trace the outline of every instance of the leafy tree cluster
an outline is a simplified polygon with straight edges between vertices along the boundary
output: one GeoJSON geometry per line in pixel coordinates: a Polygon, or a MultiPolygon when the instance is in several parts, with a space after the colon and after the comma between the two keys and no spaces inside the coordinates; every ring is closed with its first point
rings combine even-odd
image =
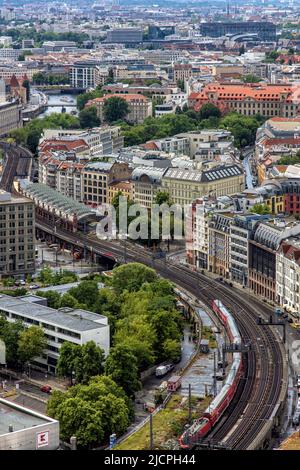
{"type": "Polygon", "coordinates": [[[113,318],[113,346],[111,354],[115,347],[128,348],[137,360],[138,371],[140,371],[162,360],[177,360],[181,354],[180,343],[182,328],[181,318],[175,307],[175,299],[172,285],[167,281],[158,278],[154,270],[139,263],[130,263],[113,269],[112,287],[120,302],[120,308],[115,310],[115,314],[113,318]]]}
{"type": "Polygon", "coordinates": [[[242,81],[245,83],[257,83],[261,81],[261,78],[256,76],[257,75],[251,74],[246,74],[246,75],[242,77],[242,81]]]}
{"type": "Polygon", "coordinates": [[[267,52],[266,55],[266,62],[271,63],[275,63],[277,58],[278,58],[280,54],[279,52],[274,50],[275,51],[267,52]]]}
{"type": "Polygon", "coordinates": [[[90,107],[82,109],[79,114],[79,117],[80,127],[86,129],[84,128],[89,128],[98,127],[100,124],[100,120],[98,116],[97,115],[97,110],[95,106],[90,106],[90,107]]]}
{"type": "Polygon", "coordinates": [[[285,156],[281,157],[278,161],[278,164],[283,165],[292,165],[299,164],[300,162],[300,152],[299,150],[296,154],[296,155],[289,156],[285,156]]]}
{"type": "Polygon", "coordinates": [[[129,107],[128,104],[124,98],[115,96],[113,96],[105,100],[103,110],[105,122],[106,120],[108,123],[112,123],[121,120],[125,119],[125,118],[129,111],[129,107]]]}
{"type": "Polygon", "coordinates": [[[75,282],[78,280],[78,276],[74,272],[66,270],[56,271],[52,270],[49,266],[45,266],[39,273],[36,279],[41,283],[45,285],[57,285],[66,284],[70,283],[75,282]]]}
{"type": "Polygon", "coordinates": [[[80,448],[89,448],[106,444],[110,434],[115,433],[119,435],[125,432],[129,424],[132,413],[132,405],[122,388],[118,386],[114,380],[107,376],[96,376],[89,381],[86,385],[77,385],[69,389],[66,393],[58,391],[53,392],[47,404],[47,412],[49,416],[59,420],[60,426],[60,435],[61,439],[68,442],[74,434],[77,438],[77,443],[80,448]]]}
{"type": "Polygon", "coordinates": [[[36,47],[40,47],[44,41],[74,41],[80,45],[86,40],[89,40],[89,36],[85,33],[69,32],[60,33],[48,32],[42,32],[44,31],[37,32],[35,28],[31,27],[25,28],[13,28],[6,31],[5,34],[12,37],[14,42],[18,42],[21,43],[23,39],[34,39],[36,47]]]}
{"type": "Polygon", "coordinates": [[[51,74],[47,75],[40,72],[38,73],[33,75],[33,79],[32,80],[34,85],[65,85],[70,83],[69,77],[67,75],[57,74],[51,74]]]}
{"type": "Polygon", "coordinates": [[[74,378],[77,383],[88,383],[91,377],[101,375],[104,371],[104,351],[91,340],[83,345],[79,345],[65,341],[61,346],[59,360],[58,360],[56,372],[58,376],[65,377],[74,378]]]}
{"type": "Polygon", "coordinates": [[[38,291],[37,294],[43,297],[47,298],[47,302],[49,307],[57,309],[65,307],[74,308],[80,308],[92,311],[99,311],[98,302],[101,297],[101,291],[103,290],[99,291],[97,282],[92,280],[84,280],[76,287],[71,288],[70,290],[62,295],[55,291],[38,291]]]}
{"type": "Polygon", "coordinates": [[[19,368],[22,367],[32,359],[40,355],[46,347],[46,341],[43,330],[37,326],[32,326],[28,328],[25,328],[22,322],[18,321],[11,323],[7,321],[4,317],[0,316],[0,338],[4,341],[6,348],[6,360],[9,367],[19,368]]]}
{"type": "Polygon", "coordinates": [[[85,107],[86,103],[90,100],[101,97],[104,95],[103,91],[100,89],[102,88],[100,84],[99,86],[97,86],[95,90],[82,93],[77,96],[77,107],[79,110],[83,110],[85,107]]]}
{"type": "Polygon", "coordinates": [[[254,204],[252,208],[248,211],[254,214],[258,214],[263,215],[270,214],[270,209],[267,204],[262,204],[256,203],[258,204],[254,204]]]}
{"type": "Polygon", "coordinates": [[[37,118],[32,120],[25,126],[21,128],[12,130],[9,135],[19,144],[24,145],[30,149],[34,154],[36,153],[39,141],[44,129],[75,129],[80,128],[80,124],[78,118],[66,113],[52,113],[51,115],[47,116],[42,119],[37,118]]]}
{"type": "Polygon", "coordinates": [[[240,148],[254,144],[256,135],[256,129],[260,126],[264,119],[260,116],[246,116],[233,112],[222,117],[219,109],[211,103],[202,106],[198,113],[192,109],[186,109],[175,114],[170,114],[156,118],[150,118],[145,119],[144,123],[132,126],[125,123],[121,123],[124,135],[125,145],[129,146],[142,144],[150,140],[163,138],[183,132],[213,128],[225,128],[232,132],[235,139],[235,145],[240,148]]]}

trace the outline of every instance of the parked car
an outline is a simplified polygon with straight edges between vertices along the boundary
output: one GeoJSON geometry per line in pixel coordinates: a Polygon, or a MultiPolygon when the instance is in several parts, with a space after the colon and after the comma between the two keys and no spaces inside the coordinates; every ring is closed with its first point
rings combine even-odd
{"type": "Polygon", "coordinates": [[[48,385],[45,385],[40,388],[41,391],[49,394],[50,392],[51,394],[52,388],[52,387],[48,385]]]}
{"type": "Polygon", "coordinates": [[[31,284],[29,287],[29,289],[34,290],[34,289],[38,289],[41,287],[37,284],[31,284]]]}

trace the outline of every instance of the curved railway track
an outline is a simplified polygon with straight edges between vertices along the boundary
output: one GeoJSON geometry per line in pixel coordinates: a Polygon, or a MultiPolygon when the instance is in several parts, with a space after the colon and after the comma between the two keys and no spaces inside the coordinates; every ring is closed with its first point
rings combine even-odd
{"type": "Polygon", "coordinates": [[[1,178],[0,185],[1,189],[9,192],[13,192],[13,184],[16,177],[25,178],[31,174],[32,166],[32,160],[33,156],[27,149],[0,141],[0,146],[5,152],[5,163],[1,178]]]}
{"type": "MultiPolygon", "coordinates": [[[[258,301],[247,299],[247,295],[243,292],[239,292],[201,274],[182,266],[170,265],[160,260],[155,260],[155,268],[160,275],[167,278],[189,292],[210,307],[211,301],[216,298],[220,299],[233,315],[240,331],[244,343],[250,342],[252,347],[247,354],[247,360],[246,375],[238,390],[239,395],[237,400],[230,405],[224,416],[208,438],[212,443],[222,443],[227,449],[246,449],[261,447],[262,434],[270,434],[275,413],[283,404],[287,388],[287,367],[285,367],[285,352],[277,331],[267,326],[263,327],[257,324],[257,319],[265,314],[264,307],[258,301]]],[[[66,241],[75,243],[79,246],[93,247],[93,252],[105,256],[109,254],[120,259],[123,255],[123,249],[120,245],[109,242],[104,242],[90,237],[86,238],[82,233],[72,234],[62,231],[58,227],[55,236],[66,241]]],[[[132,261],[139,261],[153,267],[153,261],[150,254],[142,249],[127,246],[127,260],[132,261]]],[[[49,233],[53,234],[53,228],[37,220],[37,225],[49,233]]]]}
{"type": "MultiPolygon", "coordinates": [[[[277,409],[281,406],[286,394],[287,386],[287,368],[284,363],[286,357],[284,349],[279,339],[278,333],[270,328],[257,325],[257,318],[265,313],[262,305],[253,299],[249,300],[246,296],[198,273],[192,271],[182,266],[169,265],[159,260],[155,260],[155,267],[158,273],[176,283],[209,306],[214,298],[218,298],[228,308],[235,319],[244,342],[250,342],[252,346],[251,350],[247,353],[246,375],[244,380],[239,387],[237,399],[230,405],[221,421],[213,431],[210,438],[217,442],[225,443],[226,447],[232,449],[246,449],[255,448],[261,445],[262,434],[270,431],[277,409]]],[[[10,160],[10,165],[5,163],[0,186],[7,191],[12,191],[15,176],[27,176],[31,173],[32,157],[28,150],[0,142],[10,160]]],[[[102,242],[96,238],[88,238],[82,233],[75,234],[63,231],[58,227],[55,234],[56,237],[83,247],[92,246],[94,251],[107,257],[107,251],[111,252],[113,256],[122,257],[123,249],[119,245],[109,242],[102,242]]],[[[149,253],[136,247],[127,246],[127,258],[131,261],[139,261],[151,266],[154,262],[149,253]]],[[[53,235],[53,227],[37,221],[37,226],[53,235]]]]}

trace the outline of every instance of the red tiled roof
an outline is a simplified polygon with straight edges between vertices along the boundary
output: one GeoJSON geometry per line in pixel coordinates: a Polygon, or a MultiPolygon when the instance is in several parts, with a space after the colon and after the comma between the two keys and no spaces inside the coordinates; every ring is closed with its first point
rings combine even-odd
{"type": "Polygon", "coordinates": [[[145,102],[149,101],[148,98],[143,95],[139,94],[121,94],[123,95],[117,94],[112,94],[114,93],[90,100],[86,103],[86,107],[91,106],[96,103],[102,103],[106,101],[108,99],[112,97],[116,97],[124,99],[125,101],[131,103],[129,102],[141,101],[145,102]]]}

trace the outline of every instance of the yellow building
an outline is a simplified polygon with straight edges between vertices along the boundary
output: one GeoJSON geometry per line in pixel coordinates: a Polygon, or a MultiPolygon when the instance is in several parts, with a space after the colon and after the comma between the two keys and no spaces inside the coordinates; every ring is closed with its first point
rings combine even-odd
{"type": "Polygon", "coordinates": [[[244,190],[244,173],[241,167],[235,164],[229,165],[221,165],[204,171],[194,170],[189,170],[178,168],[169,168],[162,177],[162,189],[168,192],[173,203],[182,205],[192,203],[196,198],[208,195],[216,197],[238,193],[244,190]]]}
{"type": "Polygon", "coordinates": [[[123,181],[121,182],[113,183],[109,184],[108,191],[109,193],[108,198],[108,202],[111,204],[114,197],[121,191],[122,195],[128,199],[132,200],[132,183],[129,181],[123,181]]]}

